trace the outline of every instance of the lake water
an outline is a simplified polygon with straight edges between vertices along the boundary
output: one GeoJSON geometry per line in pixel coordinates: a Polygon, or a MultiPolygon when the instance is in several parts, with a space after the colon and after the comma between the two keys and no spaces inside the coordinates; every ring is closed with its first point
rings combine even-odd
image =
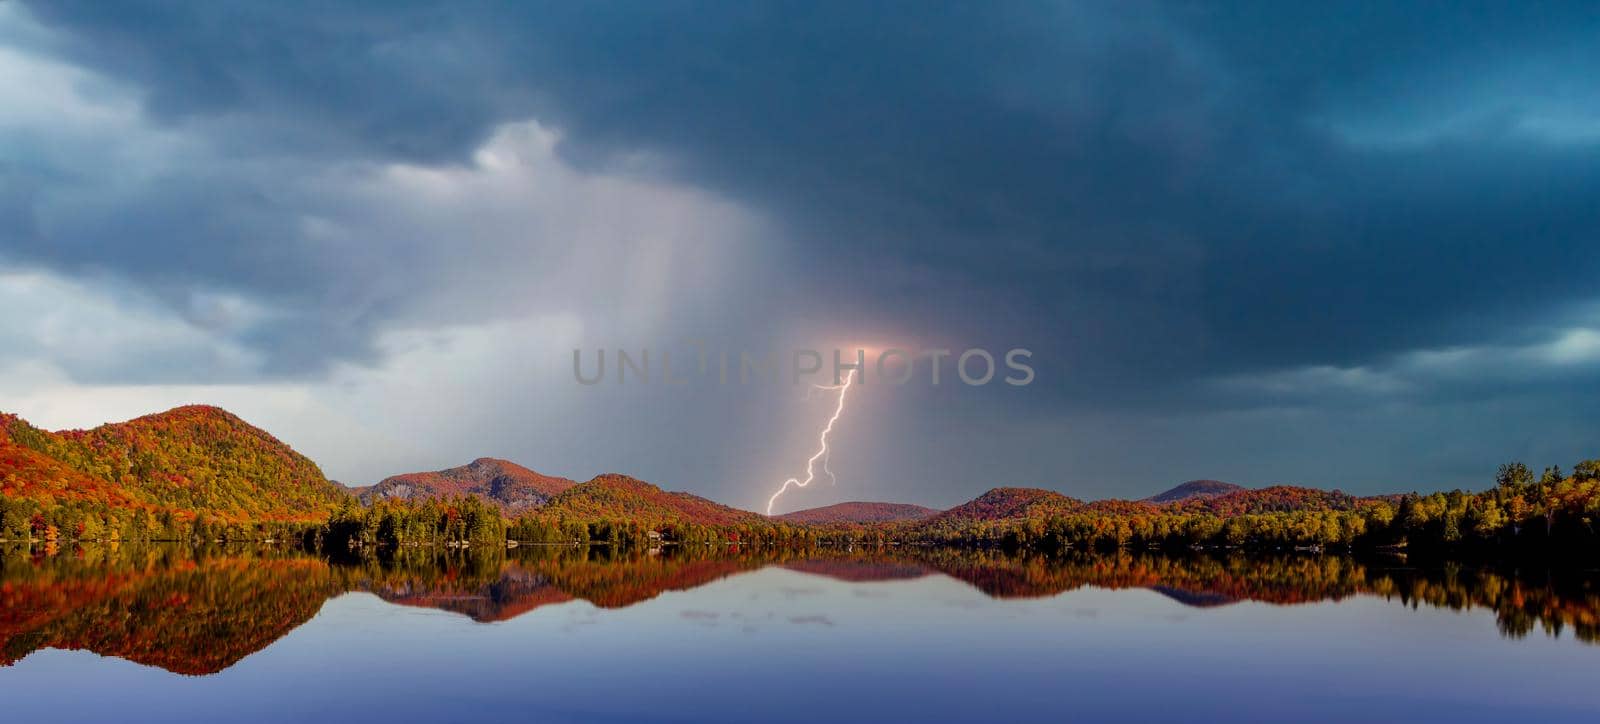
{"type": "Polygon", "coordinates": [[[433,553],[337,561],[272,549],[149,547],[0,554],[0,708],[6,721],[298,721],[1144,721],[1600,721],[1600,573],[1585,570],[1495,569],[1316,556],[1007,555],[935,550],[748,552],[698,549],[624,553],[600,549],[516,549],[504,555],[433,553]]]}

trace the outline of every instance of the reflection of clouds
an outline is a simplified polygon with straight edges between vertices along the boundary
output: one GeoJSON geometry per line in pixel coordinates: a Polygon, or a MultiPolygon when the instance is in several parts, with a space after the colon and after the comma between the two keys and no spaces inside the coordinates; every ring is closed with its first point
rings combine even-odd
{"type": "Polygon", "coordinates": [[[715,621],[720,618],[720,614],[712,611],[696,610],[683,610],[679,615],[685,619],[695,621],[715,621]]]}
{"type": "Polygon", "coordinates": [[[858,598],[871,598],[875,599],[888,598],[892,595],[887,590],[871,589],[857,589],[852,591],[853,595],[858,598]]]}
{"type": "Polygon", "coordinates": [[[1089,619],[1098,618],[1100,611],[1094,608],[1079,608],[1073,610],[1072,613],[1079,618],[1087,618],[1089,619]]]}
{"type": "Polygon", "coordinates": [[[820,615],[793,616],[788,619],[790,623],[801,625],[805,625],[814,624],[831,627],[835,625],[833,621],[828,616],[820,615]]]}
{"type": "Polygon", "coordinates": [[[938,603],[944,606],[972,610],[979,608],[984,604],[980,601],[969,599],[939,599],[938,603]]]}
{"type": "Polygon", "coordinates": [[[564,633],[577,633],[581,627],[597,625],[600,621],[595,611],[571,608],[567,609],[567,619],[559,629],[564,633]]]}
{"type": "Polygon", "coordinates": [[[741,622],[740,633],[748,635],[758,633],[761,629],[760,622],[772,622],[777,620],[778,614],[770,610],[763,613],[752,613],[748,614],[736,611],[729,614],[729,620],[741,622]]]}
{"type": "Polygon", "coordinates": [[[797,587],[784,586],[777,590],[787,598],[793,598],[802,596],[819,595],[823,593],[822,588],[806,587],[797,587]]]}

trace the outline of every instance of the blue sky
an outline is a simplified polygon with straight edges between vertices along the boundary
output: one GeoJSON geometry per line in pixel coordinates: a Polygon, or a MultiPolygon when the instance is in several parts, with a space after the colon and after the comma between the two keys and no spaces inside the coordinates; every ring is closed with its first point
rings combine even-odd
{"type": "Polygon", "coordinates": [[[0,334],[0,407],[51,427],[87,426],[188,402],[220,403],[287,440],[347,483],[495,455],[577,479],[616,470],[753,509],[803,463],[829,404],[792,387],[578,387],[569,374],[572,348],[681,348],[689,340],[753,351],[866,344],[1033,349],[1038,380],[1027,388],[866,387],[840,424],[832,465],[840,482],[793,498],[795,508],[859,498],[951,505],[998,484],[1040,485],[1083,497],[1141,497],[1188,478],[1308,484],[1360,492],[1484,486],[1501,460],[1564,465],[1597,454],[1600,365],[1600,90],[1588,69],[1600,65],[1600,10],[1591,4],[1435,3],[1401,5],[1245,3],[641,3],[533,4],[30,2],[0,2],[0,334]]]}

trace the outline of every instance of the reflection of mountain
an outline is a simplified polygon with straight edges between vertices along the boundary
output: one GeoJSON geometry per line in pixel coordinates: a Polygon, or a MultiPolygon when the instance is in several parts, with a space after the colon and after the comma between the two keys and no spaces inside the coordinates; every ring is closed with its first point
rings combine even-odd
{"type": "Polygon", "coordinates": [[[367,591],[393,604],[453,612],[481,622],[505,621],[547,606],[581,599],[603,608],[623,607],[769,565],[853,583],[905,580],[943,573],[996,598],[1048,597],[1081,587],[1149,589],[1187,606],[1212,607],[1239,601],[1294,604],[1371,594],[1408,605],[1494,609],[1503,635],[1521,637],[1540,627],[1555,634],[1570,626],[1581,641],[1600,642],[1600,574],[1578,571],[1500,571],[1458,568],[1392,568],[1335,556],[1168,556],[1149,554],[1007,555],[992,551],[918,548],[785,550],[771,549],[670,548],[658,554],[605,548],[537,547],[474,553],[407,550],[390,557],[336,561],[269,549],[196,552],[176,546],[89,550],[55,556],[0,555],[0,664],[11,664],[41,648],[81,649],[186,674],[212,674],[271,644],[314,616],[325,600],[348,591],[367,591]]]}
{"type": "Polygon", "coordinates": [[[761,567],[764,563],[759,557],[735,555],[701,559],[660,556],[636,556],[612,561],[576,560],[557,558],[533,563],[548,575],[556,585],[577,597],[603,608],[621,608],[654,598],[664,592],[696,588],[741,572],[761,567]]]}
{"type": "Polygon", "coordinates": [[[1198,608],[1208,608],[1222,606],[1237,603],[1239,599],[1234,598],[1226,594],[1213,592],[1186,590],[1163,585],[1156,585],[1149,588],[1160,594],[1185,605],[1198,608]]]}
{"type": "Polygon", "coordinates": [[[787,569],[848,582],[874,582],[917,579],[934,574],[934,569],[920,563],[876,560],[804,559],[781,564],[787,569]]]}
{"type": "Polygon", "coordinates": [[[0,662],[8,665],[40,648],[81,649],[191,675],[216,673],[272,643],[314,616],[324,601],[341,590],[325,561],[308,558],[259,559],[232,557],[173,561],[150,556],[137,561],[84,562],[75,560],[59,566],[54,559],[32,570],[16,571],[8,559],[0,599],[0,662]]]}
{"type": "Polygon", "coordinates": [[[545,605],[583,600],[602,608],[627,607],[669,591],[691,589],[764,564],[762,559],[746,556],[695,557],[636,554],[610,557],[605,549],[559,547],[514,551],[488,567],[472,564],[485,559],[444,556],[399,564],[367,566],[355,586],[397,605],[420,606],[459,613],[481,622],[507,620],[545,605]]]}
{"type": "Polygon", "coordinates": [[[485,581],[467,579],[456,585],[446,582],[423,583],[412,577],[399,577],[377,580],[368,584],[365,589],[392,604],[436,609],[461,614],[479,622],[489,622],[509,620],[543,606],[571,601],[573,597],[550,583],[544,576],[509,563],[500,572],[498,577],[485,581]]]}

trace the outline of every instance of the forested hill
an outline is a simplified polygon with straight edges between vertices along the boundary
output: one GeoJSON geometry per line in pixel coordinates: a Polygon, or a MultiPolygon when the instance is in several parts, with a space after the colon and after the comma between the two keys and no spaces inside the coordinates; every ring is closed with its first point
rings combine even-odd
{"type": "Polygon", "coordinates": [[[691,525],[714,526],[761,524],[767,519],[759,514],[730,507],[687,493],[665,491],[654,485],[625,475],[604,474],[570,488],[548,501],[541,512],[578,519],[608,519],[627,520],[646,525],[691,525]]]}
{"type": "Polygon", "coordinates": [[[1598,552],[1595,520],[1600,519],[1600,460],[1582,460],[1569,475],[1552,465],[1538,475],[1522,463],[1503,464],[1487,490],[1359,497],[1335,490],[1285,486],[1227,491],[1222,486],[1167,502],[1104,500],[1087,503],[1045,488],[996,488],[949,510],[930,515],[912,508],[905,518],[861,520],[887,504],[848,504],[843,511],[809,511],[800,517],[848,517],[826,521],[768,517],[612,473],[575,485],[491,458],[439,473],[391,477],[389,490],[411,484],[407,495],[376,496],[364,507],[349,490],[328,481],[315,464],[269,434],[216,407],[191,406],[86,430],[46,432],[12,415],[0,414],[0,540],[258,539],[303,536],[337,544],[416,545],[519,542],[632,541],[807,543],[815,540],[947,543],[1047,548],[1077,547],[1314,546],[1558,551],[1567,554],[1598,552]]]}
{"type": "Polygon", "coordinates": [[[1082,508],[1083,502],[1055,491],[1036,488],[1005,487],[992,489],[968,502],[934,516],[929,522],[934,525],[978,521],[987,521],[1035,517],[1041,518],[1074,512],[1082,508]]]}
{"type": "Polygon", "coordinates": [[[484,457],[463,466],[433,472],[411,473],[392,476],[370,487],[352,489],[364,504],[382,499],[401,500],[473,495],[494,504],[504,512],[512,514],[541,506],[551,498],[572,487],[575,483],[571,479],[545,475],[506,460],[484,457]]]}
{"type": "Polygon", "coordinates": [[[773,517],[784,522],[810,524],[862,523],[874,523],[917,520],[933,516],[941,511],[913,504],[874,502],[846,502],[837,504],[787,513],[773,517]]]}
{"type": "Polygon", "coordinates": [[[1166,503],[1199,497],[1214,497],[1246,490],[1240,485],[1214,480],[1190,480],[1146,499],[1150,503],[1166,503]]]}
{"type": "Polygon", "coordinates": [[[0,415],[0,495],[44,507],[70,506],[94,513],[101,508],[128,508],[171,513],[185,519],[201,512],[227,522],[323,521],[349,494],[326,479],[317,465],[274,437],[216,406],[186,406],[120,423],[107,424],[93,429],[50,432],[35,427],[13,415],[0,415]]]}

